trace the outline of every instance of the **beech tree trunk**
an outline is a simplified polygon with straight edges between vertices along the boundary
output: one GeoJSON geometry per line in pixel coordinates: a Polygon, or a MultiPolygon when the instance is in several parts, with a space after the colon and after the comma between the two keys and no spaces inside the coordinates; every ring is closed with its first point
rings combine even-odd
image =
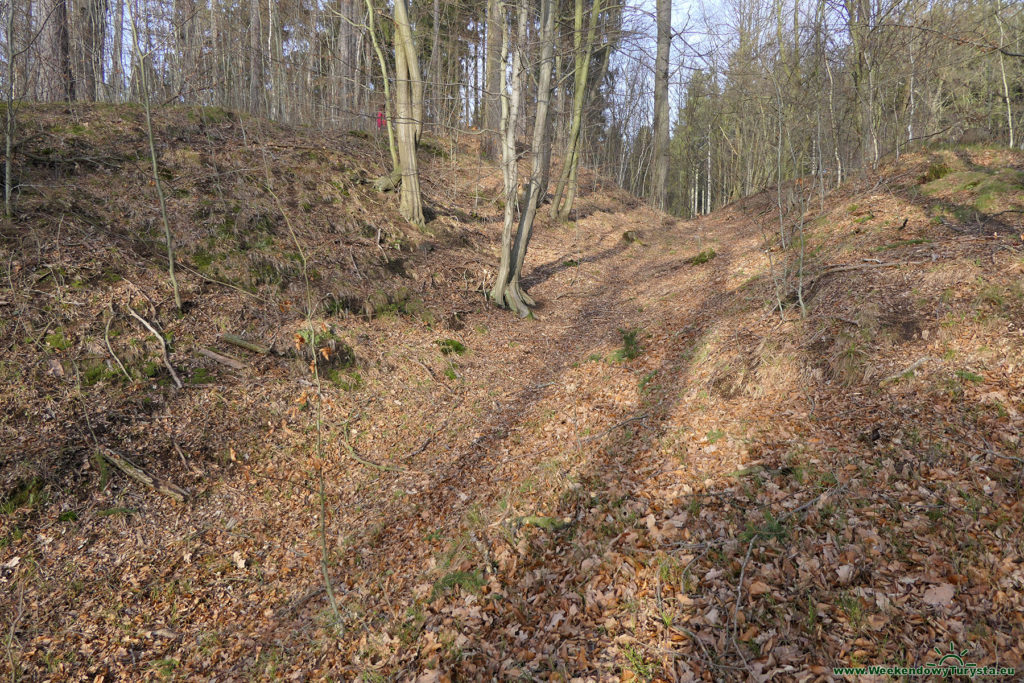
{"type": "MultiPolygon", "coordinates": [[[[521,288],[521,275],[543,187],[546,158],[543,147],[547,134],[553,65],[554,39],[554,13],[551,0],[541,0],[540,35],[540,67],[538,77],[538,92],[532,139],[532,163],[530,180],[526,190],[514,245],[511,241],[511,226],[513,213],[509,209],[515,202],[517,174],[514,144],[514,124],[506,129],[506,156],[506,171],[505,182],[507,197],[499,277],[491,294],[492,301],[502,303],[522,317],[527,317],[534,302],[521,288]],[[510,151],[508,145],[510,138],[512,143],[510,151]]],[[[519,15],[519,46],[525,38],[524,26],[527,9],[524,0],[520,0],[519,15]]],[[[514,76],[513,88],[522,88],[522,76],[514,76]]],[[[513,90],[513,96],[518,103],[517,93],[513,90]]],[[[517,58],[521,48],[517,47],[517,58]]]]}
{"type": "Polygon", "coordinates": [[[503,62],[503,51],[508,47],[502,43],[505,32],[505,15],[501,8],[501,0],[487,0],[485,60],[484,109],[483,125],[484,131],[481,141],[481,153],[484,158],[491,159],[497,158],[502,144],[500,131],[502,110],[501,100],[503,87],[503,74],[501,69],[503,62]]]}
{"type": "Polygon", "coordinates": [[[570,131],[565,152],[563,156],[563,168],[555,192],[551,208],[552,217],[560,221],[567,220],[573,205],[576,191],[583,113],[586,97],[586,90],[590,63],[594,45],[597,20],[601,10],[601,0],[593,0],[590,25],[585,40],[583,38],[583,0],[576,0],[574,19],[574,48],[576,64],[574,76],[574,97],[570,131]]]}
{"type": "Polygon", "coordinates": [[[652,206],[664,210],[669,157],[669,109],[668,102],[669,52],[671,36],[671,0],[657,0],[657,40],[655,68],[654,115],[653,131],[654,135],[654,157],[652,187],[650,199],[652,206]]]}
{"type": "Polygon", "coordinates": [[[417,147],[423,125],[423,86],[405,0],[396,0],[394,5],[396,82],[395,87],[397,140],[399,161],[401,170],[400,211],[404,218],[417,227],[425,227],[417,163],[417,147]]]}

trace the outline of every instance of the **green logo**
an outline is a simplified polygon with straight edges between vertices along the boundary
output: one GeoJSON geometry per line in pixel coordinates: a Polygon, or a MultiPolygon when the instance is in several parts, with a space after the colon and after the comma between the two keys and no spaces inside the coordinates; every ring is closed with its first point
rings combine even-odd
{"type": "Polygon", "coordinates": [[[978,665],[972,663],[965,664],[963,657],[967,655],[970,650],[964,649],[957,652],[954,647],[954,645],[951,641],[948,646],[948,651],[944,652],[937,647],[933,650],[941,657],[936,664],[940,666],[975,667],[978,665]]]}

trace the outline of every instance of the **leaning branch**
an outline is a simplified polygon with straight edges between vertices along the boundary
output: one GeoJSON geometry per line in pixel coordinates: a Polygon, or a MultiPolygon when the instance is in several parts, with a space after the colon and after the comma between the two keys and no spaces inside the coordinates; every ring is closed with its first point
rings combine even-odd
{"type": "Polygon", "coordinates": [[[155,336],[161,346],[162,358],[164,364],[168,369],[175,384],[179,389],[183,388],[183,384],[170,361],[168,353],[168,349],[166,341],[162,335],[151,324],[132,309],[130,305],[127,308],[130,314],[155,336]]]}

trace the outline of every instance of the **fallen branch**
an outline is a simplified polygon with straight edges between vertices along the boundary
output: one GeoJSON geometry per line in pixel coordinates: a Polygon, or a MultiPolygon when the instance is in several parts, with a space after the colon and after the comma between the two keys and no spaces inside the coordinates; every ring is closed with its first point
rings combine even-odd
{"type": "Polygon", "coordinates": [[[128,304],[127,308],[130,314],[155,336],[161,345],[162,357],[164,364],[168,369],[175,384],[179,389],[183,388],[183,384],[170,361],[168,353],[166,340],[152,325],[137,313],[128,304]]]}
{"type": "Polygon", "coordinates": [[[199,354],[217,362],[223,364],[236,370],[242,370],[246,368],[246,365],[239,361],[206,348],[200,348],[198,351],[199,354]]]}
{"type": "Polygon", "coordinates": [[[258,354],[266,354],[270,352],[270,347],[264,345],[256,342],[249,341],[239,336],[231,334],[223,334],[221,337],[222,341],[258,354]]]}
{"type": "Polygon", "coordinates": [[[383,465],[367,460],[359,455],[351,444],[349,444],[348,440],[344,438],[343,442],[348,452],[349,456],[355,461],[360,464],[380,470],[394,472],[403,472],[412,471],[407,468],[383,465]]]}
{"type": "Polygon", "coordinates": [[[907,375],[914,372],[929,360],[933,360],[932,356],[923,356],[915,361],[905,369],[884,379],[879,382],[879,387],[897,380],[907,375]]]}
{"type": "Polygon", "coordinates": [[[186,491],[167,481],[155,476],[126,459],[125,457],[109,448],[99,445],[99,452],[102,457],[121,470],[128,476],[150,488],[181,502],[187,500],[190,494],[186,491]]]}
{"type": "Polygon", "coordinates": [[[104,333],[104,337],[108,351],[130,383],[132,378],[119,358],[113,350],[110,342],[109,333],[110,326],[114,316],[112,305],[111,308],[111,316],[107,319],[104,333]]]}
{"type": "Polygon", "coordinates": [[[611,432],[630,423],[646,419],[649,416],[645,413],[620,421],[603,431],[595,435],[586,438],[579,441],[579,443],[587,443],[602,438],[611,432]]]}

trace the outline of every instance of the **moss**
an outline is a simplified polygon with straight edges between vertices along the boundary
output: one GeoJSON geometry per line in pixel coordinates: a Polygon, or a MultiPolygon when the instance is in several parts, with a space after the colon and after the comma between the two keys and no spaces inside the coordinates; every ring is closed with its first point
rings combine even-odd
{"type": "Polygon", "coordinates": [[[337,368],[330,368],[324,371],[324,377],[333,385],[345,391],[357,391],[363,387],[363,379],[359,373],[354,371],[349,372],[345,372],[337,368]]]}
{"type": "Polygon", "coordinates": [[[378,289],[365,300],[364,311],[370,318],[380,317],[397,314],[420,318],[421,322],[432,326],[436,319],[423,300],[408,288],[400,287],[390,294],[378,289]]]}
{"type": "Polygon", "coordinates": [[[201,270],[209,268],[212,264],[214,260],[214,256],[203,247],[198,247],[193,254],[193,260],[197,268],[201,270]]]}
{"type": "Polygon", "coordinates": [[[687,262],[693,265],[700,265],[708,262],[717,256],[716,251],[712,248],[708,248],[687,260],[687,262]]]}
{"type": "Polygon", "coordinates": [[[121,375],[107,367],[105,363],[101,362],[97,362],[84,370],[82,374],[82,383],[86,386],[92,386],[106,380],[117,380],[121,375]]]}
{"type": "Polygon", "coordinates": [[[441,146],[440,142],[429,139],[421,138],[418,148],[433,156],[446,159],[449,157],[448,151],[441,146]]]}
{"type": "Polygon", "coordinates": [[[45,336],[45,340],[46,344],[53,349],[58,351],[62,351],[66,350],[72,346],[73,342],[67,338],[62,328],[58,328],[57,330],[45,336]]]}
{"type": "Polygon", "coordinates": [[[196,385],[201,384],[210,384],[215,382],[216,378],[210,371],[205,368],[197,368],[188,379],[188,383],[196,385]]]}
{"type": "Polygon", "coordinates": [[[460,356],[465,354],[467,350],[466,346],[460,342],[454,339],[444,339],[435,341],[444,355],[456,355],[460,356]]]}

